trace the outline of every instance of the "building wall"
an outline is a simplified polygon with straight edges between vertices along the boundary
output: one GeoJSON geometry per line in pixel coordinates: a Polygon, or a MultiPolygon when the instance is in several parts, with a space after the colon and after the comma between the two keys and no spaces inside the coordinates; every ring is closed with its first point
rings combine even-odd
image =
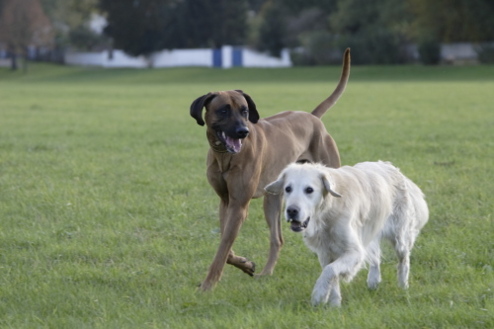
{"type": "Polygon", "coordinates": [[[227,68],[236,67],[288,67],[292,66],[288,49],[284,50],[281,58],[273,57],[241,47],[224,46],[220,49],[189,49],[167,50],[155,53],[147,58],[142,56],[138,57],[133,57],[126,54],[120,50],[113,50],[113,59],[110,59],[108,51],[89,53],[71,52],[66,54],[64,63],[72,65],[111,67],[124,67],[143,68],[152,66],[157,68],[164,67],[192,66],[215,67],[227,68]]]}

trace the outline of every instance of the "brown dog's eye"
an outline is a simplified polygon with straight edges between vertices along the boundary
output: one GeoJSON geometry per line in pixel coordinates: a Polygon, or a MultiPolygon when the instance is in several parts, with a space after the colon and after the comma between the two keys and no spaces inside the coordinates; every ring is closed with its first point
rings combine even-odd
{"type": "Polygon", "coordinates": [[[227,117],[230,113],[231,108],[230,107],[229,105],[224,105],[220,107],[214,112],[219,116],[222,117],[227,117]]]}
{"type": "Polygon", "coordinates": [[[243,108],[245,109],[242,109],[241,114],[242,116],[247,118],[249,113],[249,112],[247,108],[243,108]]]}
{"type": "Polygon", "coordinates": [[[314,191],[312,187],[307,187],[305,190],[306,193],[309,194],[313,193],[314,191]]]}

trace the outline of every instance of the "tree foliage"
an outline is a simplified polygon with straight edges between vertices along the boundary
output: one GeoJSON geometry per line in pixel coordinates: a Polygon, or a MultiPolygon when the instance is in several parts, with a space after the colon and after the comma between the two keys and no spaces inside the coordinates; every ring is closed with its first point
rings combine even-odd
{"type": "MultiPolygon", "coordinates": [[[[30,0],[0,0],[0,41],[14,53],[18,53],[28,45],[39,45],[45,38],[39,37],[45,27],[51,25],[45,21],[47,14],[56,33],[56,44],[61,47],[69,43],[88,50],[105,41],[92,32],[88,23],[96,11],[104,15],[108,23],[104,34],[112,39],[114,48],[122,49],[132,55],[149,55],[158,50],[175,48],[220,47],[224,45],[249,45],[278,56],[283,48],[296,49],[295,60],[305,64],[328,64],[339,60],[342,50],[349,46],[353,48],[353,63],[400,63],[407,60],[407,44],[416,43],[426,53],[431,55],[438,47],[432,43],[457,42],[492,42],[494,38],[494,0],[253,0],[30,0]]],[[[484,48],[486,53],[491,53],[490,48],[484,48]]]]}
{"type": "Polygon", "coordinates": [[[286,46],[284,41],[286,33],[286,20],[283,6],[282,6],[276,1],[269,1],[261,8],[262,21],[259,30],[257,44],[257,48],[263,51],[268,51],[271,55],[280,56],[281,50],[286,46]]]}
{"type": "Polygon", "coordinates": [[[408,60],[406,45],[413,43],[426,43],[430,46],[431,40],[438,42],[478,42],[494,40],[494,25],[491,20],[494,15],[494,1],[490,0],[354,0],[266,0],[266,4],[276,8],[275,15],[272,10],[261,10],[262,22],[256,44],[261,50],[288,47],[292,48],[303,47],[303,53],[297,52],[295,58],[301,59],[303,64],[327,64],[333,61],[331,50],[339,49],[340,53],[348,45],[354,49],[352,60],[356,63],[400,63],[408,60]]]}
{"type": "Polygon", "coordinates": [[[180,32],[169,39],[168,44],[174,44],[181,48],[206,47],[220,47],[223,45],[242,45],[245,41],[247,33],[247,18],[248,2],[243,0],[205,0],[201,1],[189,0],[184,0],[177,9],[177,25],[180,26],[180,32]],[[187,16],[187,20],[182,18],[187,16]]]}
{"type": "Polygon", "coordinates": [[[168,33],[172,34],[173,22],[172,8],[177,5],[177,0],[123,0],[119,1],[109,0],[100,0],[99,5],[102,11],[106,13],[108,24],[105,29],[105,33],[114,40],[115,47],[122,49],[132,55],[148,55],[165,47],[165,40],[168,33]]]}
{"type": "Polygon", "coordinates": [[[405,46],[409,41],[407,37],[407,31],[411,17],[406,10],[406,0],[376,0],[372,1],[362,0],[339,0],[337,10],[330,17],[331,31],[340,38],[341,49],[348,46],[354,49],[353,62],[358,63],[384,64],[401,63],[407,60],[406,56],[405,46]]]}
{"type": "Polygon", "coordinates": [[[89,25],[92,15],[96,13],[96,8],[97,0],[40,0],[43,7],[47,15],[50,19],[55,30],[56,42],[56,47],[64,47],[69,44],[78,48],[85,49],[89,49],[101,39],[97,34],[90,30],[89,25]]]}
{"type": "Polygon", "coordinates": [[[0,21],[0,42],[5,43],[12,57],[12,69],[17,69],[17,64],[16,60],[17,56],[22,56],[27,60],[27,52],[28,46],[39,46],[48,45],[52,42],[53,34],[52,26],[49,20],[45,14],[39,0],[3,0],[2,5],[0,21]]]}
{"type": "Polygon", "coordinates": [[[464,42],[468,41],[472,42],[493,41],[494,37],[494,25],[493,21],[494,13],[494,0],[436,0],[432,1],[426,0],[408,0],[409,10],[414,14],[414,18],[412,30],[415,37],[419,39],[427,35],[433,35],[439,40],[445,42],[464,42]]]}
{"type": "Polygon", "coordinates": [[[105,33],[114,39],[116,47],[122,49],[131,55],[148,55],[155,51],[167,48],[208,47],[219,47],[226,44],[233,45],[243,44],[247,34],[247,18],[248,2],[244,0],[205,0],[201,1],[191,0],[123,0],[119,1],[107,0],[99,0],[99,6],[106,15],[108,23],[105,33]]]}

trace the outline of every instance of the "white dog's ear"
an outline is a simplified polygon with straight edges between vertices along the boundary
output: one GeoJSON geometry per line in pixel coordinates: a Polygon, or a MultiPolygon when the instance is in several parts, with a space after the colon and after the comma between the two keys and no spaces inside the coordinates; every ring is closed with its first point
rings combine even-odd
{"type": "Polygon", "coordinates": [[[321,175],[321,179],[323,183],[325,190],[333,196],[336,197],[342,197],[339,193],[335,192],[332,188],[328,178],[326,175],[322,174],[321,175]]]}
{"type": "Polygon", "coordinates": [[[280,176],[277,180],[267,185],[264,189],[267,193],[271,194],[276,195],[280,194],[282,190],[284,182],[283,176],[280,176]]]}

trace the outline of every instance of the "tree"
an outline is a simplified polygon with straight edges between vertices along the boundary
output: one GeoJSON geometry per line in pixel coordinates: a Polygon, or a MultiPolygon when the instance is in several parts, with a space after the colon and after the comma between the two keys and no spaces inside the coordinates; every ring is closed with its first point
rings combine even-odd
{"type": "Polygon", "coordinates": [[[406,9],[406,0],[376,0],[372,1],[364,0],[340,0],[338,3],[338,9],[330,17],[331,32],[339,37],[340,48],[352,47],[352,62],[363,64],[383,64],[402,63],[407,60],[407,55],[405,47],[409,40],[407,35],[409,28],[411,18],[406,9]]]}
{"type": "Polygon", "coordinates": [[[253,39],[252,43],[258,49],[262,51],[267,51],[275,56],[279,56],[283,48],[303,48],[304,52],[294,54],[293,61],[305,64],[313,64],[320,60],[325,61],[334,55],[332,54],[327,55],[328,43],[327,41],[332,38],[329,32],[328,16],[336,9],[337,0],[268,0],[264,2],[257,18],[252,21],[251,25],[254,30],[251,34],[253,39]]]}
{"type": "Polygon", "coordinates": [[[108,23],[104,33],[114,39],[114,46],[133,56],[143,55],[147,57],[150,65],[152,64],[150,55],[154,52],[164,49],[195,47],[220,47],[225,44],[234,45],[243,44],[247,33],[247,16],[248,4],[247,0],[204,0],[200,1],[194,0],[99,0],[99,7],[106,15],[108,23]]]}
{"type": "Polygon", "coordinates": [[[270,0],[262,7],[261,12],[262,20],[259,29],[257,44],[257,48],[262,51],[268,51],[271,55],[280,57],[281,51],[285,46],[284,40],[286,35],[286,23],[287,17],[285,9],[282,4],[275,0],[270,0]]]}
{"type": "Polygon", "coordinates": [[[99,7],[106,15],[108,23],[104,30],[105,34],[113,39],[115,47],[123,50],[130,55],[137,56],[143,55],[147,57],[151,67],[150,55],[154,52],[165,48],[167,40],[173,32],[173,9],[177,6],[178,0],[122,0],[118,1],[110,0],[99,0],[99,7]]]}
{"type": "Polygon", "coordinates": [[[245,0],[204,0],[200,1],[194,0],[184,0],[176,10],[176,15],[177,19],[174,25],[178,30],[166,44],[173,45],[179,48],[200,47],[211,47],[218,48],[224,45],[242,45],[245,41],[247,33],[247,20],[248,2],[245,0]]]}
{"type": "Polygon", "coordinates": [[[24,58],[24,69],[26,69],[26,65],[28,50],[28,46],[40,46],[51,45],[53,38],[53,30],[50,22],[44,12],[39,0],[3,0],[3,6],[1,10],[0,25],[0,41],[6,44],[7,48],[11,55],[12,60],[11,69],[17,70],[17,57],[20,56],[24,58]]]}
{"type": "MultiPolygon", "coordinates": [[[[216,46],[229,45],[241,45],[244,43],[247,33],[247,18],[248,4],[246,0],[237,0],[233,1],[229,0],[209,0],[217,5],[216,16],[214,20],[215,24],[214,33],[215,37],[213,39],[216,46]]],[[[186,0],[189,1],[197,1],[195,0],[186,0]]]]}
{"type": "Polygon", "coordinates": [[[426,0],[407,0],[410,12],[414,13],[413,26],[413,35],[417,41],[425,37],[429,37],[431,34],[441,42],[475,42],[492,41],[494,37],[494,25],[491,20],[494,16],[494,1],[490,0],[436,0],[432,1],[426,0]]]}
{"type": "Polygon", "coordinates": [[[55,32],[56,47],[62,49],[69,44],[77,48],[88,49],[97,42],[101,42],[101,37],[89,29],[89,26],[92,16],[97,10],[97,0],[40,0],[43,7],[47,15],[50,19],[54,28],[55,32]]]}
{"type": "Polygon", "coordinates": [[[290,15],[296,15],[306,10],[316,8],[320,10],[329,14],[335,10],[337,5],[338,0],[281,0],[281,2],[287,10],[290,15]]]}

